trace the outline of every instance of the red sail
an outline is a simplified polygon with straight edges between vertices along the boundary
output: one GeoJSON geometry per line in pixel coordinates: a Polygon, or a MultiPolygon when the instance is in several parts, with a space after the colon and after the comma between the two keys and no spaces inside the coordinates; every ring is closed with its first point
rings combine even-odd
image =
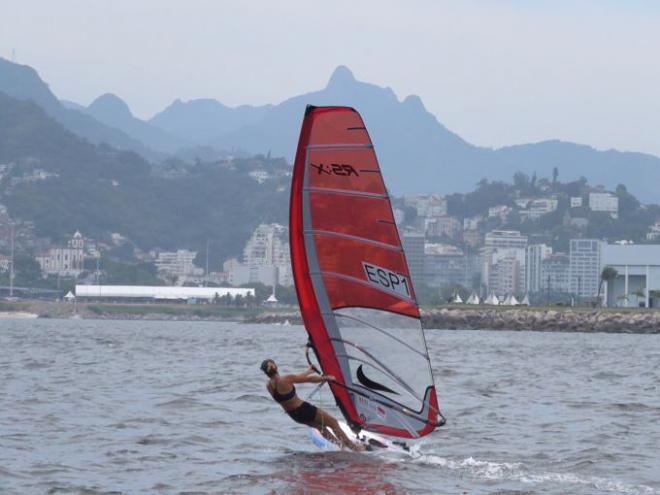
{"type": "Polygon", "coordinates": [[[303,319],[323,371],[338,378],[330,387],[342,412],[350,424],[381,433],[403,437],[417,437],[430,433],[438,424],[440,416],[427,349],[415,296],[388,195],[368,132],[358,112],[348,107],[309,107],[305,113],[293,171],[290,211],[290,243],[294,278],[303,319]]]}

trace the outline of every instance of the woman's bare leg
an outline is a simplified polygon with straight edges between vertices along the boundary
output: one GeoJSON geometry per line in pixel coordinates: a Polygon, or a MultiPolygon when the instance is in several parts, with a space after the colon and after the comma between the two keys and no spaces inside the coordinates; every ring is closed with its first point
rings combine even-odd
{"type": "Polygon", "coordinates": [[[336,438],[340,442],[342,447],[344,446],[357,451],[365,450],[364,446],[355,443],[349,439],[340,426],[335,418],[320,408],[317,408],[317,412],[314,421],[314,425],[323,433],[324,429],[329,428],[333,433],[336,438]]]}
{"type": "Polygon", "coordinates": [[[328,428],[324,426],[320,431],[323,437],[331,442],[336,444],[340,446],[341,448],[341,444],[340,442],[328,428]]]}

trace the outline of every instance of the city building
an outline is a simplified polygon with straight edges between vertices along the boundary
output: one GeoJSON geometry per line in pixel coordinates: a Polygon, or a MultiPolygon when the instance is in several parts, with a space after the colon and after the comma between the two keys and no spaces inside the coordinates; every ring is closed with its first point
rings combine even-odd
{"type": "Polygon", "coordinates": [[[429,221],[427,225],[426,232],[427,236],[436,237],[446,237],[453,240],[460,239],[462,231],[462,224],[460,220],[451,216],[442,216],[438,217],[426,217],[429,221]]]}
{"type": "Polygon", "coordinates": [[[476,230],[480,227],[479,226],[483,220],[483,218],[481,215],[477,215],[472,217],[464,218],[463,223],[463,229],[466,230],[476,230]]]}
{"type": "Polygon", "coordinates": [[[553,253],[541,260],[540,267],[540,275],[539,290],[554,293],[570,293],[570,288],[569,278],[570,259],[568,255],[564,253],[553,253]]]}
{"type": "Polygon", "coordinates": [[[514,202],[519,209],[526,209],[532,200],[531,198],[519,198],[514,200],[514,202]]]}
{"type": "MultiPolygon", "coordinates": [[[[501,260],[505,258],[512,258],[516,260],[518,265],[515,270],[516,281],[515,286],[520,291],[524,290],[525,284],[525,274],[526,250],[528,238],[517,231],[494,230],[485,235],[483,251],[483,262],[482,279],[487,285],[487,291],[496,290],[490,286],[494,279],[491,273],[491,268],[501,260]]],[[[502,270],[512,267],[510,261],[505,261],[498,269],[497,277],[503,277],[502,270]]],[[[510,274],[506,276],[514,276],[510,274]]]]}
{"type": "Polygon", "coordinates": [[[458,284],[468,288],[470,284],[468,265],[466,257],[461,249],[451,245],[435,243],[426,243],[424,247],[424,280],[426,285],[435,288],[440,288],[458,284]]]}
{"type": "Polygon", "coordinates": [[[618,197],[612,193],[604,192],[591,192],[589,195],[589,208],[593,211],[600,211],[609,213],[614,218],[618,218],[618,212],[619,206],[618,197]]]}
{"type": "Polygon", "coordinates": [[[525,292],[529,292],[533,293],[538,292],[541,288],[542,281],[541,272],[541,265],[543,260],[552,254],[552,247],[542,243],[540,244],[534,244],[527,246],[526,250],[525,273],[525,292]]]}
{"type": "Polygon", "coordinates": [[[504,256],[496,258],[492,264],[489,273],[488,287],[490,291],[500,295],[521,293],[520,278],[521,280],[520,271],[521,266],[519,258],[511,252],[507,252],[504,256]]]}
{"type": "Polygon", "coordinates": [[[617,274],[613,281],[603,284],[603,300],[607,306],[632,307],[655,307],[660,306],[660,245],[611,244],[601,243],[601,270],[606,266],[614,268],[617,274]]]}
{"type": "Polygon", "coordinates": [[[529,202],[527,209],[520,211],[521,220],[522,219],[538,220],[542,216],[556,210],[558,205],[558,200],[553,198],[542,198],[538,199],[535,199],[529,202]]]}
{"type": "Polygon", "coordinates": [[[569,275],[570,293],[580,297],[584,297],[591,298],[597,295],[600,278],[601,256],[601,242],[596,239],[570,239],[569,268],[569,275]]]}
{"type": "Polygon", "coordinates": [[[270,286],[275,285],[289,286],[293,285],[293,278],[290,259],[290,254],[288,238],[288,228],[281,224],[262,224],[257,227],[247,242],[243,252],[243,262],[233,259],[226,261],[222,266],[227,275],[228,282],[234,285],[242,285],[250,283],[260,283],[270,286]]]}
{"type": "Polygon", "coordinates": [[[47,275],[58,275],[68,277],[77,277],[84,270],[84,252],[85,244],[84,239],[81,233],[76,231],[65,247],[51,247],[47,251],[36,256],[35,259],[40,266],[43,273],[47,275]]]}
{"type": "Polygon", "coordinates": [[[447,215],[447,202],[444,197],[436,194],[431,194],[429,195],[422,195],[404,196],[404,205],[406,206],[415,208],[419,217],[435,217],[447,215]]]}
{"type": "Polygon", "coordinates": [[[393,210],[393,214],[396,225],[402,225],[406,218],[404,210],[403,210],[399,208],[394,208],[393,210]]]}
{"type": "Polygon", "coordinates": [[[488,210],[488,218],[498,218],[502,221],[506,221],[509,215],[513,210],[513,208],[509,206],[505,205],[497,205],[499,206],[490,207],[488,210]]]}
{"type": "Polygon", "coordinates": [[[462,234],[463,242],[467,245],[472,247],[476,247],[480,245],[482,241],[482,236],[478,229],[471,229],[469,230],[464,230],[462,234]]]}
{"type": "Polygon", "coordinates": [[[656,220],[654,224],[649,227],[649,231],[646,235],[647,240],[652,240],[652,241],[660,239],[660,220],[656,220]]]}
{"type": "Polygon", "coordinates": [[[259,169],[251,171],[248,175],[260,184],[263,184],[266,180],[270,178],[270,174],[266,170],[260,169],[259,169]]]}
{"type": "Polygon", "coordinates": [[[158,253],[155,263],[160,275],[175,277],[179,279],[183,279],[188,276],[195,276],[203,274],[203,269],[195,267],[193,262],[198,252],[183,249],[172,252],[163,251],[158,253]]]}
{"type": "Polygon", "coordinates": [[[425,235],[421,233],[412,231],[403,231],[400,235],[408,266],[413,285],[424,283],[425,261],[424,257],[425,247],[425,235]]]}

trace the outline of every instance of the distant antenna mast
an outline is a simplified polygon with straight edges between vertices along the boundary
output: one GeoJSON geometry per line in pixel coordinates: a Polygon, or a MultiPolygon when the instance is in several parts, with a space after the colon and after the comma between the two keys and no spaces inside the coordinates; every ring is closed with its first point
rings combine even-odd
{"type": "Polygon", "coordinates": [[[15,48],[12,48],[12,63],[16,63],[16,52],[15,48]]]}
{"type": "Polygon", "coordinates": [[[10,276],[9,275],[10,281],[10,294],[9,292],[10,297],[13,297],[14,279],[14,273],[15,275],[14,266],[14,241],[15,233],[14,228],[14,224],[12,221],[11,226],[11,245],[10,276]]]}
{"type": "Polygon", "coordinates": [[[209,274],[209,245],[210,241],[211,240],[207,239],[206,246],[205,275],[205,281],[204,286],[208,288],[209,274]]]}

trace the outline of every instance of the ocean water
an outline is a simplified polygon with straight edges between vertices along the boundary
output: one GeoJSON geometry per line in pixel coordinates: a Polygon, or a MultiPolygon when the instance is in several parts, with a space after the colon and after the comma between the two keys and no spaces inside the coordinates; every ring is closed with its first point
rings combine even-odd
{"type": "MultiPolygon", "coordinates": [[[[267,395],[259,363],[268,356],[277,360],[282,371],[304,369],[303,345],[306,339],[303,327],[222,323],[66,320],[1,320],[0,325],[0,494],[136,494],[140,493],[357,494],[651,494],[660,493],[660,336],[637,335],[429,330],[427,334],[441,406],[449,422],[437,432],[414,445],[412,456],[317,451],[308,439],[305,428],[293,423],[267,395]]],[[[331,410],[333,401],[325,389],[314,400],[331,410]]],[[[303,397],[314,386],[301,385],[303,397]]]]}

